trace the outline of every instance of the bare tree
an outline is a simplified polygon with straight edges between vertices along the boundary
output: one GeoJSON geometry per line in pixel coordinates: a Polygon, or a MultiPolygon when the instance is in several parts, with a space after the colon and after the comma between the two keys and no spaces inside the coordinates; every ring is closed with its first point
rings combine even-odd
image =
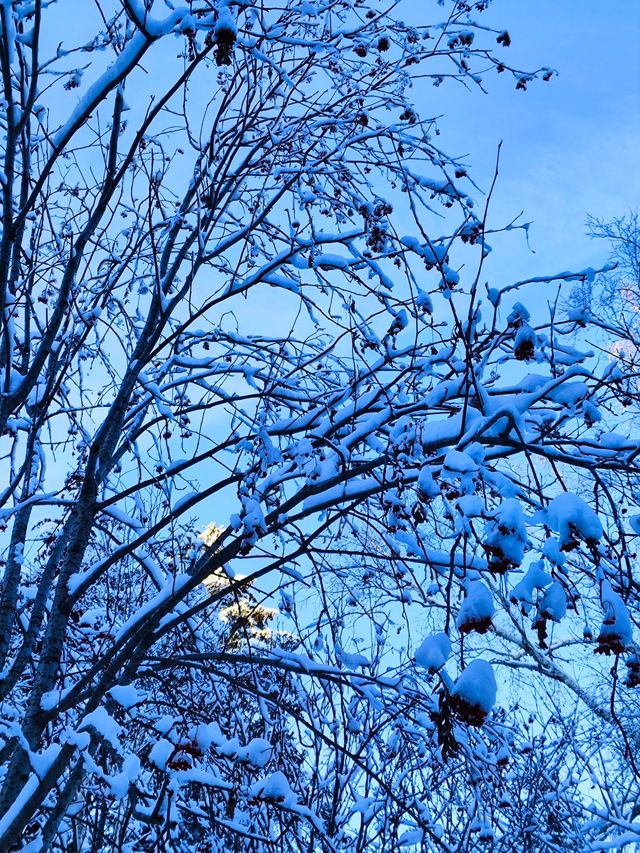
{"type": "Polygon", "coordinates": [[[638,396],[637,377],[640,339],[638,325],[638,301],[640,297],[640,223],[637,212],[632,211],[627,216],[616,218],[609,222],[593,217],[587,219],[588,232],[592,238],[609,242],[611,268],[600,275],[594,282],[574,288],[569,298],[573,314],[577,317],[586,317],[592,326],[600,326],[604,333],[599,343],[622,365],[620,369],[619,393],[616,402],[627,410],[632,406],[635,412],[638,396]]]}
{"type": "Polygon", "coordinates": [[[160,0],[110,0],[82,7],[65,0],[2,0],[0,4],[2,95],[1,368],[3,579],[0,606],[1,791],[0,846],[3,850],[337,850],[452,849],[475,838],[488,845],[509,827],[493,816],[503,784],[499,769],[516,755],[517,721],[497,710],[495,672],[531,668],[562,684],[615,729],[616,711],[579,684],[559,659],[566,644],[594,651],[564,616],[571,608],[602,624],[597,649],[618,658],[634,649],[628,603],[636,601],[629,530],[619,508],[626,478],[637,476],[638,442],[598,433],[598,407],[619,380],[595,370],[591,354],[568,343],[585,319],[559,316],[554,285],[591,279],[593,270],[484,287],[483,268],[491,232],[469,196],[466,166],[439,150],[437,122],[419,116],[408,95],[413,80],[482,86],[490,72],[511,74],[518,89],[552,71],[521,72],[502,59],[511,38],[479,19],[488,2],[448,3],[432,25],[402,23],[378,0],[264,3],[203,0],[182,8],[160,0]],[[528,310],[520,303],[534,287],[549,294],[550,311],[528,310]],[[203,546],[195,532],[213,519],[218,526],[203,546]],[[570,636],[555,637],[550,627],[562,622],[570,636]]]}

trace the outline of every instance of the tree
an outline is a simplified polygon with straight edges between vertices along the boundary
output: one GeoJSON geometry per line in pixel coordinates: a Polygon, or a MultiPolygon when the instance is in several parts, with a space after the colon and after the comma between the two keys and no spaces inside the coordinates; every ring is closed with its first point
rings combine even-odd
{"type": "MultiPolygon", "coordinates": [[[[505,767],[519,761],[521,732],[510,708],[496,708],[497,686],[510,668],[533,670],[565,686],[616,731],[618,715],[562,667],[564,648],[593,658],[592,642],[575,638],[571,608],[596,625],[599,652],[633,656],[631,606],[637,598],[627,523],[617,508],[637,474],[637,441],[599,433],[598,416],[619,379],[596,371],[590,354],[569,344],[586,319],[531,312],[513,297],[593,278],[593,271],[534,278],[500,288],[482,284],[491,231],[468,195],[467,167],[438,149],[436,121],[420,118],[409,97],[412,79],[477,86],[492,72],[511,74],[518,89],[552,71],[522,72],[502,59],[510,37],[477,21],[488,2],[450,3],[433,26],[403,24],[379,1],[255,4],[206,0],[176,9],[170,2],[114,1],[86,8],[76,43],[67,45],[69,2],[6,0],[0,4],[2,88],[2,298],[0,427],[4,467],[1,519],[7,534],[0,613],[1,729],[0,847],[5,850],[347,850],[444,849],[501,839],[509,827],[497,817],[505,767]],[[195,533],[213,518],[218,527],[203,547],[195,533]],[[276,605],[289,627],[275,630],[276,605]]],[[[579,783],[567,783],[568,813],[582,816],[579,783]]],[[[594,836],[590,823],[571,838],[594,836]]]]}
{"type": "Polygon", "coordinates": [[[637,307],[640,294],[640,224],[637,211],[608,222],[592,217],[587,218],[587,226],[591,237],[610,243],[610,260],[612,268],[601,275],[597,281],[588,286],[576,287],[572,293],[570,303],[575,313],[586,312],[592,325],[602,327],[604,343],[614,358],[621,361],[625,381],[621,382],[620,403],[627,409],[637,397],[637,387],[634,377],[637,371],[639,341],[637,317],[637,307]]]}

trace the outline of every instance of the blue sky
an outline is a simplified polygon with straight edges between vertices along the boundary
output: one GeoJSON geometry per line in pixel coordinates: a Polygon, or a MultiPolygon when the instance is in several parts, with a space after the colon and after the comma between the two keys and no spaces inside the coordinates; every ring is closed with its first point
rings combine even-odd
{"type": "Polygon", "coordinates": [[[499,277],[498,285],[527,275],[595,265],[605,259],[607,251],[605,244],[587,238],[584,223],[587,213],[609,219],[640,205],[640,0],[496,0],[479,21],[509,30],[513,46],[503,53],[511,63],[526,70],[548,65],[560,73],[552,82],[532,84],[526,93],[515,91],[513,80],[493,75],[488,80],[488,96],[449,86],[435,91],[429,86],[416,88],[414,95],[422,114],[434,114],[434,94],[443,112],[441,146],[447,153],[468,154],[474,180],[484,189],[491,184],[498,142],[502,139],[501,172],[492,207],[491,224],[505,223],[523,209],[525,221],[532,221],[530,236],[532,255],[523,239],[516,235],[494,242],[495,256],[489,270],[499,277]]]}

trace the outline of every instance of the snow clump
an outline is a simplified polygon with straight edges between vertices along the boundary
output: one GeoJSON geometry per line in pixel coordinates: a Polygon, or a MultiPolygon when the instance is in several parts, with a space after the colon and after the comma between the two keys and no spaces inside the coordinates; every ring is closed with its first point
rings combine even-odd
{"type": "Polygon", "coordinates": [[[516,585],[510,593],[510,600],[515,604],[520,604],[523,615],[528,615],[535,602],[534,599],[534,594],[536,590],[545,589],[551,582],[551,576],[544,570],[542,561],[536,561],[530,565],[525,575],[516,585]]]}
{"type": "Polygon", "coordinates": [[[480,726],[484,723],[494,707],[497,695],[497,684],[491,664],[481,659],[476,659],[468,664],[459,676],[451,692],[452,704],[460,719],[470,725],[480,726]]]}
{"type": "Polygon", "coordinates": [[[456,621],[456,626],[461,633],[468,633],[473,631],[483,634],[487,632],[490,626],[495,610],[493,599],[490,591],[485,584],[480,581],[472,581],[469,585],[466,596],[460,608],[456,621]]]}
{"type": "Polygon", "coordinates": [[[451,642],[448,636],[443,631],[426,638],[418,648],[415,653],[415,661],[417,665],[426,668],[429,672],[433,673],[442,668],[450,656],[451,650],[451,642]]]}
{"type": "Polygon", "coordinates": [[[525,517],[519,502],[513,497],[503,500],[494,513],[494,519],[488,522],[485,528],[484,548],[489,556],[489,569],[501,574],[514,567],[520,565],[524,557],[527,540],[525,517]]]}
{"type": "Polygon", "coordinates": [[[584,541],[587,545],[595,546],[603,534],[603,528],[597,515],[584,501],[571,492],[564,492],[554,498],[542,512],[536,514],[535,519],[540,523],[547,523],[558,535],[561,551],[571,551],[578,546],[580,541],[584,541]]]}
{"type": "Polygon", "coordinates": [[[298,801],[285,776],[281,771],[277,771],[264,779],[258,781],[250,786],[249,793],[252,800],[263,800],[269,802],[278,803],[290,807],[296,805],[298,801]]]}
{"type": "Polygon", "coordinates": [[[619,654],[633,646],[632,625],[628,610],[620,595],[614,591],[608,580],[603,580],[601,587],[601,601],[605,614],[598,640],[598,645],[595,650],[598,653],[609,655],[610,653],[619,654]]]}
{"type": "Polygon", "coordinates": [[[562,584],[558,581],[554,581],[545,592],[539,607],[540,617],[556,622],[560,622],[567,612],[567,597],[566,592],[562,584]]]}

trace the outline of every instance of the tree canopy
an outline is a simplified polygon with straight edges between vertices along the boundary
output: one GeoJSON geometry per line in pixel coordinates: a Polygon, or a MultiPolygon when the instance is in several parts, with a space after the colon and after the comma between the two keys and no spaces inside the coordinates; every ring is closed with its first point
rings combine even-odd
{"type": "Polygon", "coordinates": [[[417,110],[411,87],[465,85],[484,93],[495,73],[509,76],[519,91],[553,77],[552,69],[523,70],[509,63],[510,34],[483,23],[488,2],[431,2],[410,22],[411,4],[364,0],[195,0],[185,7],[163,0],[108,0],[78,6],[67,0],[0,0],[1,70],[0,403],[2,578],[0,605],[0,849],[10,851],[307,851],[600,850],[639,840],[636,688],[639,684],[637,545],[639,516],[636,359],[619,342],[636,327],[601,313],[586,296],[601,280],[593,269],[492,282],[485,259],[517,225],[491,225],[489,202],[474,185],[465,162],[439,149],[439,121],[417,110]]]}

